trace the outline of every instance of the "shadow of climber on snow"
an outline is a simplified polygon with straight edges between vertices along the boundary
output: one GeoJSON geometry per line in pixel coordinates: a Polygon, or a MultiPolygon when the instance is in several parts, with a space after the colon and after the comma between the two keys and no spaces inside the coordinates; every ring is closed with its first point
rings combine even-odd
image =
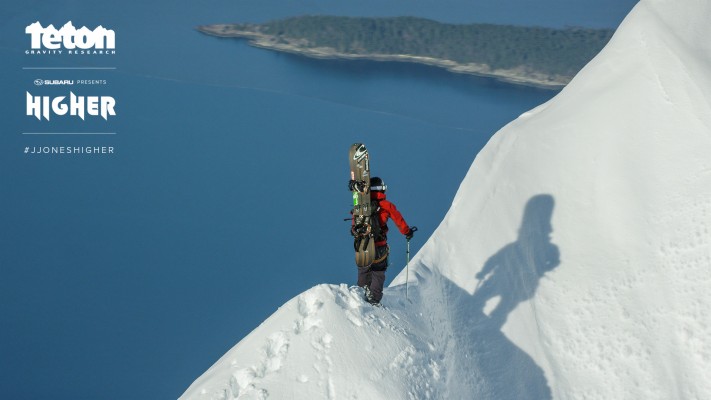
{"type": "Polygon", "coordinates": [[[543,370],[529,355],[506,337],[502,330],[508,316],[521,303],[532,299],[544,274],[556,268],[560,263],[559,249],[551,240],[554,200],[552,196],[543,194],[532,197],[526,204],[516,241],[505,246],[488,258],[483,267],[475,266],[480,271],[475,277],[481,281],[472,295],[447,278],[427,268],[417,291],[424,310],[432,308],[429,318],[435,334],[437,345],[447,357],[442,360],[446,370],[445,395],[482,400],[552,400],[552,394],[543,370]],[[443,305],[447,315],[439,315],[443,305]]]}

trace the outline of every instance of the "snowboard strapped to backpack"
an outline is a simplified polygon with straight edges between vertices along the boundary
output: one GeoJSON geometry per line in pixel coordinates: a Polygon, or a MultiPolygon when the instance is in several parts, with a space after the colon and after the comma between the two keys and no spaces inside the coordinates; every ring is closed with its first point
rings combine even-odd
{"type": "Polygon", "coordinates": [[[381,235],[379,222],[377,218],[377,212],[379,208],[378,202],[370,199],[370,167],[368,151],[362,143],[356,143],[351,146],[349,154],[350,174],[349,188],[352,193],[353,204],[352,215],[352,225],[351,232],[354,238],[355,261],[358,267],[368,267],[375,261],[376,253],[375,242],[381,235]]]}

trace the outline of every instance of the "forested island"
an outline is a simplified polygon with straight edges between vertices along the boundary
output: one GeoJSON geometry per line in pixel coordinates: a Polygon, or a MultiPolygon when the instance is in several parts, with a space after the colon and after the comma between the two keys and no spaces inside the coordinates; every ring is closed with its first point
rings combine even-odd
{"type": "Polygon", "coordinates": [[[214,36],[248,39],[253,46],[319,58],[362,59],[381,61],[395,61],[414,62],[442,67],[454,72],[488,76],[515,83],[554,88],[562,87],[607,44],[615,30],[607,29],[568,28],[562,29],[485,24],[447,24],[416,17],[375,18],[326,16],[302,16],[256,24],[239,23],[198,26],[200,32],[214,36]]]}

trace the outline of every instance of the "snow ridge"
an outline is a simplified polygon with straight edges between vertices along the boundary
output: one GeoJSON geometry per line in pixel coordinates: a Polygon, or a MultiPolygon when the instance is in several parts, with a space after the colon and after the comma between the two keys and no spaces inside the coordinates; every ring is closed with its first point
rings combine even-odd
{"type": "MultiPolygon", "coordinates": [[[[535,293],[510,311],[500,331],[543,370],[553,398],[696,399],[711,398],[711,384],[703,376],[711,375],[711,327],[707,310],[711,304],[711,241],[706,233],[711,227],[711,44],[711,26],[703,20],[711,13],[711,2],[700,0],[649,0],[640,2],[622,24],[606,48],[555,98],[518,118],[496,134],[478,156],[464,180],[445,220],[413,261],[412,270],[430,269],[450,280],[467,293],[475,293],[481,279],[474,274],[486,268],[487,257],[518,235],[514,229],[529,201],[544,192],[556,204],[551,215],[551,241],[559,250],[561,263],[539,280],[535,293]]],[[[505,289],[525,294],[527,289],[509,285],[505,289]]],[[[402,273],[394,283],[405,283],[402,273]]],[[[526,263],[516,263],[518,272],[526,263]]]]}
{"type": "MultiPolygon", "coordinates": [[[[401,299],[385,307],[374,307],[365,301],[362,289],[345,285],[319,285],[294,298],[228,353],[186,391],[182,398],[220,400],[234,399],[301,398],[341,399],[393,398],[434,399],[440,398],[441,360],[430,358],[435,346],[425,339],[431,336],[424,332],[424,326],[412,325],[411,321],[418,322],[422,317],[413,315],[408,301],[401,299]]],[[[394,297],[400,297],[400,290],[396,288],[394,297]]]]}

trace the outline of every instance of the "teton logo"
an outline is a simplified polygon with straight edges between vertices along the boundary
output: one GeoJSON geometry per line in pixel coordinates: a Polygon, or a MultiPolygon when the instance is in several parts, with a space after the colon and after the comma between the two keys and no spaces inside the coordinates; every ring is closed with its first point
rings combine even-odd
{"type": "Polygon", "coordinates": [[[76,29],[69,20],[59,31],[52,24],[44,28],[39,21],[26,27],[25,33],[30,35],[31,48],[25,51],[26,54],[62,54],[65,49],[68,54],[115,54],[115,32],[100,25],[92,31],[84,26],[80,29],[76,29]]]}

